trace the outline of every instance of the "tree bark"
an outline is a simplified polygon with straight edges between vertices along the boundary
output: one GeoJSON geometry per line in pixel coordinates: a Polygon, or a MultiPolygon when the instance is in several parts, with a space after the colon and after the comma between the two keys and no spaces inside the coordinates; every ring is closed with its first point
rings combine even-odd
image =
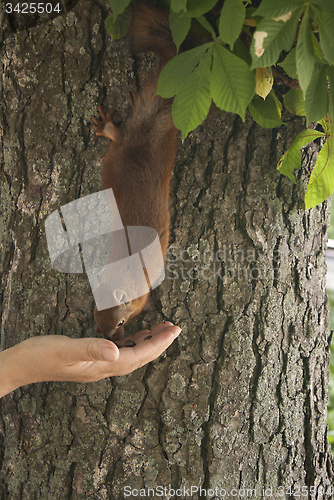
{"type": "MultiPolygon", "coordinates": [[[[224,493],[235,498],[331,498],[333,463],[327,436],[326,409],[329,366],[328,307],[325,286],[325,252],[330,202],[305,212],[303,198],[314,155],[312,148],[305,151],[296,186],[276,171],[277,161],[303,126],[302,120],[285,116],[286,125],[274,130],[262,130],[248,116],[244,124],[236,115],[212,115],[179,146],[172,182],[171,207],[171,238],[164,283],[153,293],[152,308],[129,331],[168,319],[182,327],[182,334],[161,359],[127,376],[87,384],[67,383],[38,383],[18,389],[0,400],[0,499],[116,499],[152,496],[163,498],[224,498],[224,493]]],[[[82,0],[69,14],[35,28],[7,36],[3,46],[1,191],[1,349],[7,348],[33,335],[64,334],[73,337],[94,336],[93,299],[87,276],[57,273],[52,267],[47,248],[44,225],[47,216],[70,201],[101,190],[101,161],[108,141],[96,138],[90,123],[99,103],[107,110],[118,108],[120,122],[125,120],[130,108],[130,93],[136,86],[140,66],[147,67],[149,57],[133,61],[125,41],[111,42],[104,28],[106,5],[82,0]]]]}

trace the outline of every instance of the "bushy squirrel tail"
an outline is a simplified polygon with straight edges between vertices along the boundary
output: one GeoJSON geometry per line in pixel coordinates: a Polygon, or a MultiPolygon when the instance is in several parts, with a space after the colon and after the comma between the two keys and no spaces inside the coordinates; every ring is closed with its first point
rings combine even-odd
{"type": "Polygon", "coordinates": [[[176,55],[176,47],[173,41],[169,24],[169,11],[145,5],[140,5],[133,10],[129,33],[129,37],[130,47],[132,54],[136,55],[144,51],[153,51],[160,59],[161,68],[173,57],[176,55]]]}

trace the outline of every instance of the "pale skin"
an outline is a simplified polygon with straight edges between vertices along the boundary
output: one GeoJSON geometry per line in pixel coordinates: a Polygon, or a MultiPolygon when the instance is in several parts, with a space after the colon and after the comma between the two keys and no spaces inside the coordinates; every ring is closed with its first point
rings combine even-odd
{"type": "Polygon", "coordinates": [[[56,335],[32,337],[0,353],[0,398],[17,388],[32,383],[46,381],[58,381],[93,382],[109,377],[128,374],[159,357],[171,344],[182,330],[168,321],[157,325],[151,331],[145,330],[138,332],[131,337],[137,344],[133,347],[123,347],[119,349],[114,343],[109,340],[100,338],[90,338],[74,339],[61,335],[56,335]]]}

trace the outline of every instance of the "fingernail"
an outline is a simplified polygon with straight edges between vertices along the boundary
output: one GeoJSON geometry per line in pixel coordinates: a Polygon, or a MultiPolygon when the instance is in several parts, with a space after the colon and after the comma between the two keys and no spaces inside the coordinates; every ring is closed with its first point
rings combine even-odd
{"type": "Polygon", "coordinates": [[[115,350],[107,347],[102,347],[101,353],[104,360],[110,362],[114,362],[116,358],[116,355],[115,350]]]}
{"type": "Polygon", "coordinates": [[[179,335],[181,332],[182,331],[181,328],[175,325],[176,330],[177,329],[175,333],[172,334],[175,336],[175,337],[179,335]]]}

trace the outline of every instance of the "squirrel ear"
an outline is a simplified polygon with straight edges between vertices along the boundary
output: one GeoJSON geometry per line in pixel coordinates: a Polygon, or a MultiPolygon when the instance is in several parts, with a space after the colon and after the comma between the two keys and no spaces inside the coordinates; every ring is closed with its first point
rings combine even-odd
{"type": "Polygon", "coordinates": [[[123,304],[129,302],[129,300],[128,296],[126,292],[120,289],[115,289],[113,293],[113,295],[117,301],[121,304],[123,304]]]}

